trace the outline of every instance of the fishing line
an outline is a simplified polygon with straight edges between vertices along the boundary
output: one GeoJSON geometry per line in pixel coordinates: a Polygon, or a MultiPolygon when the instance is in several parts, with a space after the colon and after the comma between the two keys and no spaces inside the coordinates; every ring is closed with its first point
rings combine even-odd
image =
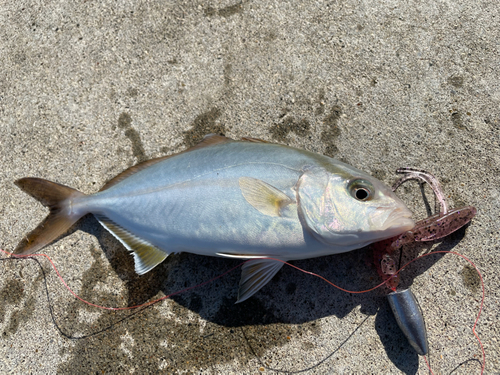
{"type": "MultiPolygon", "coordinates": [[[[2,260],[10,259],[31,258],[42,256],[48,259],[60,280],[73,296],[84,303],[94,307],[106,310],[121,311],[142,308],[141,311],[145,308],[171,297],[208,284],[230,273],[251,260],[244,261],[221,274],[211,279],[194,286],[188,287],[172,293],[158,299],[134,306],[124,307],[110,307],[98,305],[85,300],[79,296],[70,288],[61,275],[51,258],[45,254],[34,254],[24,255],[14,254],[1,249],[1,252],[12,258],[3,258],[2,260]]],[[[435,254],[445,254],[447,253],[456,255],[462,258],[473,266],[479,276],[481,282],[482,296],[478,313],[473,325],[472,331],[480,345],[482,353],[481,374],[484,372],[486,361],[485,351],[482,343],[476,331],[476,327],[483,309],[484,304],[485,292],[484,282],[480,271],[472,261],[463,255],[453,251],[434,251],[422,255],[408,262],[390,277],[394,277],[412,263],[424,257],[435,254]]],[[[391,278],[386,280],[372,288],[360,291],[353,291],[345,289],[333,283],[322,276],[312,272],[304,270],[299,267],[282,260],[274,258],[261,258],[264,259],[273,260],[281,262],[299,271],[319,278],[336,288],[347,293],[358,294],[370,292],[386,284],[391,278]]],[[[424,357],[425,361],[432,375],[432,372],[425,356],[424,357]]]]}
{"type": "Polygon", "coordinates": [[[310,371],[318,367],[324,363],[339,351],[361,328],[364,323],[370,318],[367,315],[363,320],[337,347],[337,348],[320,360],[313,365],[299,370],[293,371],[274,368],[267,366],[261,359],[254,350],[250,343],[249,339],[242,327],[240,327],[242,333],[252,353],[257,359],[261,365],[263,367],[268,370],[279,373],[290,374],[298,374],[310,371]]]}
{"type": "Polygon", "coordinates": [[[128,310],[140,308],[149,306],[171,297],[208,284],[224,276],[239,267],[246,262],[244,262],[213,278],[209,280],[194,286],[185,288],[167,295],[158,299],[151,301],[138,305],[127,307],[108,307],[100,305],[95,304],[85,300],[76,294],[68,285],[62,277],[59,272],[57,268],[52,260],[48,255],[40,253],[38,254],[32,254],[22,255],[10,253],[4,250],[0,249],[0,251],[12,257],[12,259],[19,258],[30,258],[38,256],[42,256],[48,259],[60,280],[73,296],[82,302],[89,305],[100,309],[118,311],[128,310]]]}

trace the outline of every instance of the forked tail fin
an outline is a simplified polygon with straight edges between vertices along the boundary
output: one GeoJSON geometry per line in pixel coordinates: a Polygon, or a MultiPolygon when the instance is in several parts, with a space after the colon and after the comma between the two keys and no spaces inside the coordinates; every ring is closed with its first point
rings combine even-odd
{"type": "Polygon", "coordinates": [[[49,215],[31,232],[22,239],[14,251],[14,254],[31,254],[39,250],[52,242],[69,230],[72,225],[88,212],[74,212],[71,204],[73,199],[86,195],[76,190],[47,180],[36,178],[22,178],[15,182],[18,187],[39,201],[45,206],[49,207],[50,211],[49,215]]]}

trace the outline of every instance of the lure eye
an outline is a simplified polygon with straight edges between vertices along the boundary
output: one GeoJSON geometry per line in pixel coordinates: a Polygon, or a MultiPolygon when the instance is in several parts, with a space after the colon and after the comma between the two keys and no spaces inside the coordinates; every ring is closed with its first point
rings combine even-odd
{"type": "Polygon", "coordinates": [[[360,201],[368,201],[372,199],[374,190],[373,185],[367,181],[363,180],[353,180],[349,185],[349,191],[352,197],[360,201]]]}

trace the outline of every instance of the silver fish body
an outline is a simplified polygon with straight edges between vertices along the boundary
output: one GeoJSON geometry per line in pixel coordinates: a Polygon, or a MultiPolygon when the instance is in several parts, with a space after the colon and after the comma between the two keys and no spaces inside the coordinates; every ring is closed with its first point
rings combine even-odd
{"type": "MultiPolygon", "coordinates": [[[[253,260],[244,265],[238,302],[248,298],[268,282],[282,266],[281,262],[263,259],[267,257],[288,260],[309,258],[349,251],[401,233],[413,227],[411,213],[389,188],[374,178],[348,165],[328,157],[281,145],[252,141],[234,141],[220,136],[207,136],[203,143],[186,152],[152,161],[134,167],[118,176],[96,194],[85,195],[70,189],[58,203],[61,211],[74,222],[87,213],[93,213],[101,223],[134,254],[137,273],[143,274],[165,259],[169,253],[186,252],[212,256],[221,256],[253,260]]],[[[31,188],[24,186],[21,179],[17,185],[44,202],[31,188]]],[[[26,251],[20,243],[18,253],[26,251]]]]}

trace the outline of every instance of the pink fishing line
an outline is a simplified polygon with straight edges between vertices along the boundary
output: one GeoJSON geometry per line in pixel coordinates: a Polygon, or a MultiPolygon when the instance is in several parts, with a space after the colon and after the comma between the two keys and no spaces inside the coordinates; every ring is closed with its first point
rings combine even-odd
{"type": "MultiPolygon", "coordinates": [[[[1,249],[4,254],[17,258],[25,258],[37,256],[42,256],[48,259],[60,280],[73,296],[79,300],[91,306],[102,309],[115,311],[128,310],[145,307],[179,294],[208,284],[222,277],[238,268],[250,260],[243,262],[214,278],[191,287],[188,287],[155,300],[139,305],[127,307],[108,307],[95,304],[85,300],[77,295],[67,284],[59,272],[51,258],[45,254],[34,254],[24,255],[14,254],[1,249]]],[[[448,253],[456,255],[462,258],[474,267],[480,278],[482,290],[482,297],[478,313],[473,326],[472,331],[480,345],[482,353],[481,374],[483,374],[486,363],[486,358],[483,345],[476,331],[476,327],[478,322],[484,305],[485,291],[483,279],[479,270],[473,262],[463,255],[452,251],[436,251],[424,254],[408,262],[396,272],[393,276],[397,275],[406,267],[417,260],[426,256],[441,253],[448,253]]],[[[360,291],[353,291],[345,289],[333,283],[322,276],[315,273],[304,270],[283,260],[272,258],[261,258],[266,259],[275,260],[283,263],[304,273],[320,278],[332,286],[340,290],[348,293],[359,294],[372,291],[387,283],[389,279],[369,289],[360,291]]],[[[426,357],[424,355],[424,359],[432,375],[433,374],[426,357]]]]}

